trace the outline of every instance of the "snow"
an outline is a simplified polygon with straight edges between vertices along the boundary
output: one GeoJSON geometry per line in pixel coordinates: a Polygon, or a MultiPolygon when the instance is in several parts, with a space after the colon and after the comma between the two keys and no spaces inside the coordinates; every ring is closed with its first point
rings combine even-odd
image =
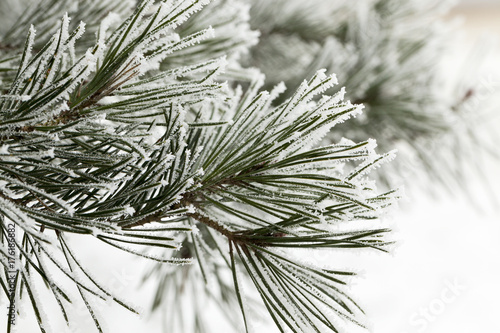
{"type": "Polygon", "coordinates": [[[31,96],[29,95],[0,95],[0,98],[3,99],[9,99],[23,101],[27,101],[31,99],[31,96]]]}
{"type": "Polygon", "coordinates": [[[7,144],[2,144],[4,145],[0,146],[0,154],[7,155],[9,154],[9,145],[7,144]]]}
{"type": "Polygon", "coordinates": [[[128,205],[124,207],[124,211],[127,215],[131,216],[137,211],[134,208],[129,205],[128,205]]]}
{"type": "MultiPolygon", "coordinates": [[[[445,310],[426,323],[427,332],[455,332],[486,331],[497,324],[489,318],[495,318],[497,310],[495,306],[500,295],[498,284],[500,268],[494,259],[500,248],[496,239],[499,232],[497,213],[480,218],[470,207],[470,200],[462,199],[436,201],[429,199],[427,193],[421,193],[411,201],[413,208],[404,207],[391,224],[400,230],[395,238],[406,240],[392,256],[359,255],[353,259],[346,252],[321,259],[310,254],[303,261],[317,261],[321,264],[340,266],[358,265],[366,268],[366,276],[351,289],[372,320],[371,328],[374,333],[411,333],[420,331],[412,318],[418,318],[420,323],[426,318],[419,314],[420,308],[428,308],[432,311],[436,304],[445,304],[445,310]],[[454,303],[448,302],[442,296],[455,292],[454,303]]],[[[303,113],[317,107],[316,111],[325,117],[352,108],[350,102],[343,103],[345,88],[331,98],[325,97],[318,102],[311,102],[314,95],[319,95],[339,81],[335,76],[327,76],[323,69],[309,82],[305,82],[284,111],[284,121],[293,121],[303,113]],[[322,81],[323,86],[315,88],[322,81]]],[[[265,109],[284,89],[284,84],[280,84],[269,94],[261,94],[250,107],[253,98],[257,93],[248,95],[235,119],[228,122],[234,129],[223,144],[230,152],[237,133],[238,126],[243,124],[249,128],[246,136],[258,131],[266,132],[265,122],[259,124],[252,114],[254,110],[265,109]]],[[[331,155],[349,152],[355,158],[358,154],[361,161],[365,160],[355,178],[356,184],[374,188],[374,184],[361,178],[371,169],[394,158],[394,151],[381,156],[375,153],[376,142],[370,139],[363,147],[341,150],[341,146],[351,146],[355,143],[346,139],[331,148],[331,155]]],[[[188,150],[183,170],[179,165],[171,168],[179,177],[184,187],[177,192],[179,200],[183,191],[194,185],[196,177],[203,177],[206,171],[201,168],[192,168],[204,148],[198,147],[192,158],[188,150]]],[[[330,129],[325,127],[312,133],[297,130],[291,137],[281,141],[276,140],[276,147],[291,139],[298,142],[279,158],[285,158],[294,148],[306,150],[330,129]]],[[[128,316],[117,316],[117,321],[110,315],[107,322],[113,326],[113,331],[131,331],[132,327],[159,326],[157,321],[135,321],[128,316]]],[[[93,69],[104,49],[105,32],[111,15],[102,22],[99,38],[101,50],[95,55],[89,50],[86,57],[76,68],[81,69],[85,66],[93,69]]],[[[0,202],[10,218],[19,220],[24,229],[35,228],[36,223],[14,208],[7,209],[9,203],[0,198],[0,202]]],[[[210,37],[213,30],[209,29],[194,38],[181,41],[173,34],[170,41],[173,51],[210,37]]],[[[207,71],[223,65],[221,59],[196,68],[184,68],[170,74],[188,76],[199,71],[207,71]]],[[[181,117],[175,125],[180,140],[184,140],[189,128],[184,118],[188,116],[183,109],[181,117]]],[[[185,146],[185,141],[178,151],[165,155],[162,168],[168,169],[171,163],[180,163],[178,158],[185,146]]],[[[97,256],[93,266],[98,266],[103,250],[109,251],[108,247],[89,247],[85,241],[81,241],[90,254],[97,256]]],[[[76,212],[71,205],[48,194],[41,193],[48,199],[63,207],[70,216],[76,212]]],[[[351,200],[359,200],[359,190],[342,192],[351,200]]],[[[112,130],[114,123],[97,117],[95,122],[112,130]]],[[[66,14],[63,20],[63,39],[67,39],[69,19],[66,14]]],[[[141,270],[128,258],[120,263],[122,267],[133,267],[137,271],[141,270]]],[[[118,180],[107,184],[110,193],[115,192],[121,184],[118,180]]],[[[306,214],[319,215],[304,204],[296,206],[306,214]]],[[[51,148],[38,155],[55,158],[55,149],[51,148]]],[[[300,167],[281,170],[284,174],[304,172],[300,167]]],[[[168,180],[157,177],[154,183],[166,187],[170,185],[168,180]]],[[[337,118],[339,123],[361,110],[358,106],[350,114],[337,118]]],[[[132,216],[136,210],[128,205],[122,208],[124,213],[132,216]]],[[[1,145],[0,155],[9,155],[9,145],[1,145]]],[[[264,79],[261,75],[254,83],[255,91],[263,84],[264,79]]],[[[319,210],[325,209],[330,202],[325,201],[315,204],[319,210]]],[[[102,234],[102,230],[96,227],[88,226],[95,236],[102,234]]],[[[276,281],[270,273],[263,278],[270,285],[276,281]]],[[[145,59],[138,53],[133,56],[144,66],[145,59]]],[[[299,322],[296,331],[304,331],[304,322],[299,322]]],[[[186,208],[189,213],[196,213],[196,208],[191,205],[186,208]]],[[[198,228],[192,225],[192,234],[200,236],[198,228]]],[[[292,308],[287,308],[294,318],[299,314],[292,308]]],[[[144,90],[155,88],[154,84],[141,86],[144,90]]],[[[12,96],[16,99],[27,100],[27,95],[12,96]]],[[[142,147],[133,143],[136,149],[147,155],[142,147]]],[[[111,254],[110,259],[119,258],[122,254],[111,254]]],[[[2,187],[14,180],[0,181],[2,187]]],[[[325,217],[319,214],[320,222],[327,223],[325,217]]],[[[19,186],[31,189],[28,185],[17,182],[19,186]]],[[[284,196],[270,192],[273,198],[284,196]]],[[[63,102],[60,107],[68,109],[67,103],[63,102]]],[[[265,134],[271,135],[278,130],[274,129],[265,134]]],[[[182,16],[174,25],[186,19],[182,16]]],[[[278,297],[284,297],[277,288],[278,297]]],[[[184,4],[178,0],[180,10],[184,4]]],[[[302,194],[299,190],[291,194],[302,194]]],[[[348,211],[346,217],[353,217],[348,211]]],[[[107,268],[98,273],[108,272],[107,268]]],[[[66,99],[67,93],[60,95],[66,99]]],[[[259,200],[266,200],[266,195],[259,200]]],[[[291,279],[297,280],[294,274],[291,279]]]]}
{"type": "Polygon", "coordinates": [[[55,150],[54,148],[50,148],[49,150],[45,152],[45,155],[50,158],[54,158],[55,156],[55,150]]]}

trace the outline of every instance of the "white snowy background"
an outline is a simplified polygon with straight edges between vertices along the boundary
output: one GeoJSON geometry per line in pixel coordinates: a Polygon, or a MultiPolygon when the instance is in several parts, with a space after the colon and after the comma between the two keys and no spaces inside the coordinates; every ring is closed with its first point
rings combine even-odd
{"type": "MultiPolygon", "coordinates": [[[[436,199],[424,191],[409,193],[408,202],[402,204],[399,212],[391,217],[391,223],[397,231],[395,237],[399,243],[392,256],[369,256],[361,258],[366,272],[352,290],[364,307],[371,324],[371,333],[500,333],[500,309],[500,161],[488,160],[484,174],[489,184],[490,190],[478,183],[467,196],[459,193],[454,197],[445,198],[441,196],[436,199]],[[489,201],[494,193],[497,197],[496,201],[489,201]]],[[[458,17],[466,33],[452,60],[460,61],[478,42],[497,51],[487,61],[487,65],[481,72],[483,86],[477,89],[498,91],[500,84],[500,54],[498,41],[500,37],[500,0],[485,1],[467,0],[446,18],[452,20],[458,17]]],[[[490,120],[500,133],[500,107],[490,120]]],[[[499,143],[495,143],[496,149],[500,152],[499,143]]]]}
{"type": "MultiPolygon", "coordinates": [[[[458,192],[454,197],[441,194],[436,197],[429,194],[430,191],[411,189],[406,200],[401,203],[399,210],[386,217],[386,222],[396,230],[391,236],[397,243],[392,253],[387,255],[366,251],[354,255],[345,253],[335,256],[319,253],[311,254],[311,259],[320,262],[338,263],[342,266],[361,270],[360,276],[353,281],[350,293],[366,311],[371,333],[500,333],[500,226],[500,161],[485,161],[485,176],[490,187],[490,192],[482,185],[473,186],[468,197],[458,192]],[[490,200],[493,192],[498,196],[497,202],[490,200]]],[[[139,287],[145,263],[101,244],[96,241],[85,238],[79,244],[80,249],[89,253],[83,262],[98,272],[101,281],[124,298],[134,301],[140,308],[147,309],[154,285],[139,287]]],[[[486,1],[468,0],[446,18],[450,20],[460,17],[467,32],[452,58],[458,63],[449,65],[450,75],[461,66],[456,66],[480,37],[486,33],[490,35],[487,45],[495,47],[490,40],[500,39],[500,0],[486,1]]],[[[115,304],[111,305],[100,305],[105,332],[140,332],[161,333],[162,329],[159,317],[135,316],[115,304]]],[[[484,77],[482,91],[500,90],[500,50],[488,60],[487,70],[482,70],[484,77]]],[[[88,318],[87,310],[83,307],[71,310],[71,316],[81,319],[81,323],[70,332],[75,333],[95,332],[92,323],[88,318]]],[[[277,331],[272,327],[256,322],[256,332],[260,333],[277,331]]],[[[20,323],[17,332],[24,333],[36,332],[36,328],[20,323]]],[[[494,118],[487,121],[500,129],[500,105],[494,118]]],[[[66,328],[54,320],[52,324],[55,332],[67,332],[66,328]]],[[[45,309],[48,315],[59,311],[55,309],[45,309]]],[[[232,332],[222,326],[219,332],[232,332]]],[[[357,329],[350,329],[349,333],[357,333],[357,329]]],[[[239,315],[239,309],[235,309],[234,315],[239,315]]],[[[409,172],[408,183],[413,181],[409,172]]],[[[4,327],[1,317],[0,327],[4,327]]]]}

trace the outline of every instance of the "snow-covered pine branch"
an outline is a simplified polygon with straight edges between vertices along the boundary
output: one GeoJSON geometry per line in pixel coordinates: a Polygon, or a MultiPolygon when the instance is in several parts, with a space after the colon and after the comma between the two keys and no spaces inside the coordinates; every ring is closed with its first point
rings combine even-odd
{"type": "MultiPolygon", "coordinates": [[[[252,4],[250,19],[252,28],[261,31],[260,43],[252,48],[246,63],[261,69],[266,76],[265,89],[269,89],[283,80],[290,89],[278,101],[284,101],[300,85],[304,77],[312,76],[318,68],[327,68],[329,73],[336,73],[341,86],[345,86],[349,99],[366,107],[361,116],[338,127],[326,138],[326,142],[335,142],[345,136],[356,141],[376,138],[381,150],[386,151],[396,148],[400,151],[399,159],[377,174],[379,180],[390,187],[410,176],[424,178],[414,184],[424,184],[426,190],[462,188],[470,182],[471,172],[462,160],[475,160],[475,154],[492,155],[487,150],[488,142],[480,139],[476,132],[485,130],[473,128],[474,119],[482,116],[482,109],[494,102],[492,98],[482,97],[483,102],[472,110],[462,106],[478,99],[477,84],[468,76],[450,76],[440,68],[453,51],[452,42],[455,37],[456,25],[443,22],[443,16],[450,8],[450,1],[416,0],[375,0],[361,1],[339,0],[335,1],[323,0],[302,1],[298,0],[247,0],[252,4]],[[446,86],[454,86],[453,94],[446,91],[446,86]],[[418,174],[415,170],[426,170],[418,174]]],[[[470,60],[461,70],[474,72],[480,59],[470,60]]]]}
{"type": "Polygon", "coordinates": [[[210,3],[204,0],[142,1],[138,5],[120,1],[79,1],[96,7],[82,9],[90,23],[75,21],[81,13],[72,1],[42,0],[19,19],[0,41],[1,86],[0,107],[0,205],[1,232],[0,263],[17,274],[12,290],[7,287],[7,275],[0,275],[4,293],[15,302],[21,293],[27,293],[41,332],[53,332],[43,310],[45,300],[38,297],[39,279],[46,283],[59,307],[61,318],[69,323],[76,290],[94,321],[97,331],[103,331],[91,299],[113,300],[135,312],[133,308],[109,291],[78,258],[84,254],[73,251],[68,234],[78,234],[96,238],[108,245],[172,267],[155,270],[160,282],[154,305],[163,303],[163,285],[177,270],[201,281],[188,281],[192,287],[207,291],[203,283],[218,281],[218,290],[233,293],[227,298],[208,292],[207,297],[221,302],[223,308],[233,303],[240,306],[246,323],[251,304],[243,291],[242,280],[251,281],[279,327],[295,330],[336,331],[336,319],[358,322],[356,304],[341,290],[346,272],[328,270],[303,263],[287,253],[287,248],[371,248],[384,250],[388,242],[380,237],[389,231],[381,228],[336,230],[337,224],[375,219],[399,196],[393,191],[379,193],[367,176],[369,171],[392,158],[392,153],[377,155],[374,140],[319,145],[332,127],[360,113],[362,108],[344,100],[344,89],[331,96],[320,96],[337,84],[337,78],[320,70],[301,83],[284,103],[274,103],[285,90],[282,84],[267,92],[262,90],[264,78],[258,71],[239,68],[238,59],[255,41],[255,34],[249,30],[247,8],[239,0],[210,3]],[[75,290],[65,290],[60,275],[72,282],[75,290]],[[182,266],[195,261],[199,271],[182,266]],[[44,7],[50,9],[47,16],[39,14],[44,7]],[[107,11],[116,8],[122,18],[107,11]],[[329,313],[313,310],[326,306],[329,313]],[[12,227],[18,231],[12,238],[12,227]]]}

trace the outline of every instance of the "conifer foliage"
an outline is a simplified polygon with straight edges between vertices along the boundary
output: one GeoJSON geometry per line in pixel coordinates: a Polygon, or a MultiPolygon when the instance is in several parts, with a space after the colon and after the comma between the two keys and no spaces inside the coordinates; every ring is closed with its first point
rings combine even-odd
{"type": "MultiPolygon", "coordinates": [[[[109,292],[92,270],[79,262],[84,254],[73,250],[68,235],[82,234],[157,263],[149,275],[160,283],[152,306],[181,302],[184,285],[191,285],[227,309],[240,309],[244,328],[251,326],[253,301],[244,292],[252,285],[280,331],[309,332],[336,332],[338,319],[359,323],[360,310],[343,289],[350,272],[317,267],[295,258],[290,249],[385,248],[387,229],[362,229],[355,221],[376,219],[397,197],[395,190],[380,194],[368,177],[370,171],[393,157],[393,152],[377,155],[374,140],[355,142],[346,139],[324,146],[320,141],[336,125],[360,113],[362,108],[344,100],[344,89],[328,97],[321,94],[337,84],[336,76],[317,71],[280,102],[276,102],[285,89],[282,84],[263,92],[264,77],[256,70],[240,68],[240,55],[257,42],[248,24],[248,5],[240,1],[176,0],[139,2],[108,0],[43,0],[28,4],[8,28],[2,27],[0,46],[0,249],[2,300],[13,307],[6,330],[10,332],[15,318],[29,320],[24,312],[17,312],[17,302],[30,302],[41,332],[52,332],[49,322],[59,319],[71,322],[71,309],[78,300],[85,303],[99,333],[103,329],[92,305],[94,298],[113,300],[134,312],[127,302],[109,292]],[[44,314],[44,299],[39,298],[38,288],[48,288],[59,306],[59,313],[44,314]],[[73,281],[74,290],[64,287],[61,278],[73,281]],[[182,275],[196,280],[186,282],[182,275]]],[[[195,314],[191,328],[175,307],[162,307],[172,326],[171,332],[202,332],[205,328],[194,306],[181,311],[195,314]]],[[[7,1],[2,16],[16,13],[16,1],[7,1]]]]}
{"type": "Polygon", "coordinates": [[[389,186],[410,175],[421,179],[426,191],[444,188],[455,190],[464,188],[476,174],[482,173],[480,165],[470,168],[463,160],[477,160],[477,153],[488,155],[489,140],[480,139],[478,133],[486,129],[483,123],[479,129],[473,125],[480,118],[490,118],[482,110],[494,103],[491,97],[478,92],[477,74],[480,61],[479,57],[470,57],[466,65],[456,67],[455,71],[472,72],[477,75],[451,75],[442,69],[443,63],[457,57],[450,41],[454,39],[456,27],[443,22],[442,17],[451,7],[450,1],[418,0],[373,0],[361,1],[339,0],[313,0],[309,1],[291,0],[248,0],[252,4],[250,18],[251,26],[261,31],[260,43],[251,49],[251,55],[246,59],[247,63],[260,68],[266,76],[266,89],[283,80],[290,89],[280,99],[285,100],[304,78],[313,74],[320,67],[337,74],[340,84],[346,87],[348,99],[365,106],[365,111],[360,117],[337,128],[328,135],[326,141],[334,142],[344,135],[353,140],[376,138],[381,150],[399,149],[400,153],[396,161],[377,174],[377,178],[389,186]],[[417,175],[416,170],[425,170],[417,175]]]}

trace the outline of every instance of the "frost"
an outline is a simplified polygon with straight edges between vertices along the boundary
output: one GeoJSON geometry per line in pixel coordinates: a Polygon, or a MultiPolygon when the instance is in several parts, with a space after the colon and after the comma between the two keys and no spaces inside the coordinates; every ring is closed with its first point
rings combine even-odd
{"type": "Polygon", "coordinates": [[[338,144],[340,145],[351,146],[355,145],[355,143],[351,140],[344,137],[342,137],[338,144]]]}
{"type": "Polygon", "coordinates": [[[354,179],[358,179],[364,175],[375,169],[379,167],[384,163],[391,161],[396,157],[396,149],[383,155],[371,155],[371,158],[366,161],[358,166],[347,178],[348,180],[354,179]]]}
{"type": "Polygon", "coordinates": [[[49,150],[45,152],[45,155],[50,158],[54,158],[55,156],[55,150],[54,148],[50,148],[49,150]]]}
{"type": "Polygon", "coordinates": [[[29,101],[31,98],[31,96],[27,95],[0,95],[0,99],[9,99],[16,100],[24,102],[25,101],[29,101]]]}
{"type": "MultiPolygon", "coordinates": [[[[199,235],[200,231],[196,225],[192,225],[191,228],[191,232],[195,235],[199,235]]],[[[194,211],[193,212],[194,214],[194,211]]]]}
{"type": "Polygon", "coordinates": [[[121,19],[119,14],[112,12],[110,12],[101,22],[99,29],[96,33],[98,38],[98,42],[97,43],[100,48],[104,47],[106,38],[106,32],[109,28],[112,25],[116,23],[120,22],[121,19]]]}
{"type": "Polygon", "coordinates": [[[131,216],[137,211],[134,208],[129,205],[126,205],[123,210],[124,210],[124,211],[127,215],[131,216]]]}
{"type": "Polygon", "coordinates": [[[174,160],[175,160],[175,155],[169,154],[168,154],[164,157],[164,161],[166,162],[170,162],[174,160]]]}
{"type": "Polygon", "coordinates": [[[292,139],[295,140],[299,139],[302,134],[302,133],[298,131],[292,134],[292,139]]]}
{"type": "Polygon", "coordinates": [[[104,131],[107,133],[112,134],[114,134],[115,131],[114,130],[115,124],[111,121],[107,119],[106,118],[106,114],[101,114],[96,117],[94,122],[104,127],[104,131]]]}
{"type": "MultiPolygon", "coordinates": [[[[30,286],[30,296],[36,304],[43,304],[41,300],[42,298],[40,295],[36,286],[37,284],[34,279],[33,274],[29,274],[23,270],[22,276],[25,280],[24,282],[30,286]]],[[[39,325],[42,332],[50,332],[54,331],[50,324],[50,318],[42,306],[38,306],[37,308],[40,318],[39,325]]]]}
{"type": "Polygon", "coordinates": [[[200,177],[204,176],[205,173],[203,168],[201,168],[196,171],[196,176],[200,177]]]}
{"type": "MultiPolygon", "coordinates": [[[[33,60],[30,55],[35,33],[31,27],[23,68],[8,94],[0,96],[6,120],[15,120],[16,112],[21,112],[19,121],[5,126],[1,137],[22,137],[0,146],[0,154],[6,162],[0,177],[2,194],[15,200],[16,205],[0,196],[0,209],[7,219],[15,221],[34,239],[50,239],[40,231],[40,223],[71,232],[88,233],[127,252],[163,263],[187,264],[190,260],[172,258],[170,254],[148,254],[150,247],[137,249],[140,240],[148,246],[159,240],[180,249],[182,242],[194,240],[201,266],[210,274],[229,254],[219,255],[216,246],[227,250],[226,238],[208,227],[200,231],[188,216],[195,213],[211,219],[223,229],[243,235],[234,254],[249,265],[259,288],[273,294],[270,305],[285,304],[284,318],[290,321],[292,331],[305,332],[310,328],[307,316],[295,307],[280,279],[288,279],[320,300],[329,300],[322,290],[336,294],[302,264],[285,263],[257,250],[240,252],[247,237],[254,237],[253,231],[279,222],[282,235],[300,235],[305,229],[311,238],[303,243],[309,247],[317,239],[332,237],[326,227],[361,217],[378,216],[381,207],[392,202],[390,197],[376,197],[374,184],[363,176],[393,155],[376,155],[374,141],[358,143],[343,139],[336,145],[318,147],[317,143],[337,124],[355,115],[361,108],[344,101],[345,88],[330,97],[321,95],[339,81],[321,69],[280,106],[277,101],[286,88],[281,82],[269,92],[262,92],[266,78],[256,69],[245,69],[238,65],[239,58],[256,37],[247,21],[250,5],[241,1],[214,2],[217,21],[202,13],[184,26],[185,20],[211,1],[175,0],[157,4],[153,1],[129,2],[135,13],[122,23],[113,12],[86,28],[96,32],[97,44],[89,46],[90,37],[79,42],[85,30],[83,22],[71,33],[69,14],[64,14],[58,31],[33,60]],[[29,108],[18,110],[18,105],[31,99],[29,108]],[[38,130],[24,131],[23,126],[38,125],[38,130]],[[22,207],[16,204],[27,196],[31,200],[22,207]],[[21,178],[25,174],[34,174],[27,180],[21,178]],[[206,238],[207,233],[213,236],[215,243],[206,238]],[[122,245],[128,242],[135,245],[131,248],[122,245]]],[[[77,282],[82,282],[81,275],[57,262],[63,273],[77,282]]],[[[244,283],[237,263],[235,278],[241,289],[244,283]]],[[[54,247],[47,254],[61,257],[54,247]]],[[[282,244],[293,240],[282,238],[275,243],[282,244]]],[[[273,252],[273,244],[263,246],[273,252]]]]}
{"type": "Polygon", "coordinates": [[[22,59],[22,63],[20,65],[20,71],[24,71],[25,70],[29,60],[31,59],[35,36],[36,36],[36,30],[33,25],[30,25],[29,31],[28,34],[28,38],[27,45],[25,50],[25,54],[22,59]]]}
{"type": "Polygon", "coordinates": [[[334,103],[336,103],[340,102],[344,100],[346,91],[345,87],[342,87],[340,91],[336,94],[334,95],[333,99],[334,103]]]}

